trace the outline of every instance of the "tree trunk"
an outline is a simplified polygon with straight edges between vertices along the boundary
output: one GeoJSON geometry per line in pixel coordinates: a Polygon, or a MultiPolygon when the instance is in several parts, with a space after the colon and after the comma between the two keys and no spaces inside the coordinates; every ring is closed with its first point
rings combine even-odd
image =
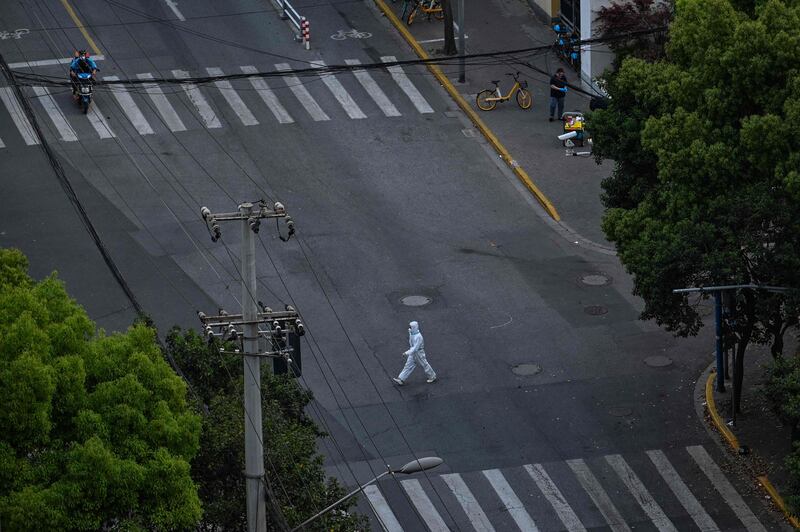
{"type": "Polygon", "coordinates": [[[441,0],[441,4],[443,9],[444,23],[444,43],[443,54],[450,56],[455,55],[458,53],[455,41],[455,36],[453,22],[453,12],[451,0],[441,0]]]}

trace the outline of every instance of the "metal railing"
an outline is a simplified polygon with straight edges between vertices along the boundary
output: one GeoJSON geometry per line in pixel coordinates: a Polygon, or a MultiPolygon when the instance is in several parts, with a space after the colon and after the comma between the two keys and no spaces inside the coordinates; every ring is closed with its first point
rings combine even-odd
{"type": "Polygon", "coordinates": [[[304,17],[299,15],[296,9],[286,0],[276,0],[280,13],[281,19],[290,21],[297,31],[297,40],[303,43],[306,49],[310,49],[310,25],[308,20],[304,17]]]}

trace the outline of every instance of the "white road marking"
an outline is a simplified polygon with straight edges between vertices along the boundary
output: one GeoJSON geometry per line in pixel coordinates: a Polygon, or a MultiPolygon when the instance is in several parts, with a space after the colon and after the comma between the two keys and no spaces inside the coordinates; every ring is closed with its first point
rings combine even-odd
{"type": "Polygon", "coordinates": [[[61,111],[53,99],[46,87],[33,86],[33,89],[38,98],[37,98],[40,103],[49,116],[60,135],[62,140],[71,142],[78,140],[75,132],[69,124],[61,111]]]}
{"type": "MultiPolygon", "coordinates": [[[[232,109],[237,115],[244,125],[249,126],[256,125],[259,123],[255,117],[238,94],[233,88],[230,82],[226,80],[216,80],[215,84],[232,109]]],[[[208,67],[206,69],[210,76],[220,76],[224,75],[222,69],[215,67],[208,67]]]]}
{"type": "MultiPolygon", "coordinates": [[[[411,100],[414,105],[420,113],[433,113],[434,111],[419,91],[413,84],[399,65],[386,67],[395,81],[411,100]]],[[[386,63],[398,61],[395,56],[382,56],[381,60],[386,63]]]]}
{"type": "Polygon", "coordinates": [[[449,529],[422,487],[419,481],[414,479],[400,481],[402,486],[415,506],[431,532],[449,532],[449,529]]]}
{"type": "Polygon", "coordinates": [[[179,10],[177,6],[178,2],[174,0],[165,0],[166,5],[169,7],[180,21],[186,21],[185,17],[183,15],[179,10]]]}
{"type": "MultiPolygon", "coordinates": [[[[121,108],[140,135],[154,134],[153,130],[127,90],[123,85],[117,85],[112,88],[111,92],[117,100],[121,108]]],[[[120,79],[116,76],[105,76],[103,79],[107,81],[117,81],[120,79]]]]}
{"type": "MultiPolygon", "coordinates": [[[[271,111],[277,120],[282,124],[295,122],[278,100],[276,96],[263,78],[251,77],[249,80],[259,95],[271,111]]],[[[248,65],[240,67],[243,72],[248,74],[257,73],[258,71],[256,67],[248,65]]]]}
{"type": "MultiPolygon", "coordinates": [[[[186,131],[186,127],[175,110],[169,102],[160,87],[155,83],[143,85],[151,100],[169,129],[173,132],[186,131]]],[[[149,73],[136,74],[139,79],[153,79],[153,75],[149,73]]]]}
{"type": "Polygon", "coordinates": [[[484,475],[488,480],[500,498],[505,508],[517,524],[521,531],[526,532],[538,532],[538,528],[509,484],[499,469],[483,470],[484,475]]]}
{"type": "Polygon", "coordinates": [[[0,96],[17,128],[27,145],[34,145],[39,144],[38,136],[21,107],[12,88],[7,87],[0,87],[0,96]]]}
{"type": "Polygon", "coordinates": [[[116,136],[110,127],[105,118],[99,110],[96,103],[93,101],[90,106],[87,115],[89,121],[98,134],[101,139],[109,138],[113,138],[116,136]]]}
{"type": "Polygon", "coordinates": [[[567,465],[571,468],[581,485],[588,494],[605,519],[607,523],[613,532],[630,532],[630,529],[617,509],[597,479],[586,464],[582,459],[566,460],[567,465]]]}
{"type": "Polygon", "coordinates": [[[659,530],[669,532],[677,532],[674,526],[635,473],[630,467],[621,455],[616,454],[614,455],[607,455],[605,458],[626,486],[640,506],[659,530]]]}
{"type": "MultiPolygon", "coordinates": [[[[63,64],[70,64],[74,57],[68,57],[66,58],[62,58],[43,60],[27,61],[11,63],[8,65],[11,69],[28,68],[43,66],[49,66],[63,64]]],[[[91,58],[96,61],[100,61],[105,59],[105,55],[96,55],[91,58]]]]}
{"type": "Polygon", "coordinates": [[[541,464],[537,464],[531,465],[529,464],[524,466],[527,471],[545,497],[550,503],[562,522],[566,527],[569,532],[586,532],[586,529],[565,498],[541,464]]]}
{"type": "MultiPolygon", "coordinates": [[[[335,76],[329,73],[321,73],[320,77],[351,119],[363,119],[367,117],[362,111],[343,86],[335,76]]],[[[312,61],[311,64],[314,68],[324,68],[326,64],[322,61],[312,61]]]]}
{"type": "Polygon", "coordinates": [[[705,449],[701,446],[691,446],[686,448],[697,464],[711,481],[718,492],[722,495],[726,502],[749,531],[766,532],[766,530],[722,472],[705,449]]]}
{"type": "MultiPolygon", "coordinates": [[[[386,116],[391,117],[401,116],[401,114],[388,98],[384,92],[365,69],[353,69],[352,73],[386,116]]],[[[358,59],[345,59],[345,63],[352,66],[362,64],[358,59]]]]}
{"type": "MultiPolygon", "coordinates": [[[[433,39],[422,40],[416,41],[420,44],[424,44],[437,42],[441,42],[445,40],[444,38],[437,38],[433,39]]],[[[464,39],[465,37],[465,40],[469,38],[465,33],[464,39]]],[[[455,37],[458,38],[458,37],[459,36],[455,37]]]]}
{"type": "Polygon", "coordinates": [[[369,485],[364,488],[366,496],[376,515],[387,532],[403,532],[403,529],[377,486],[373,485],[369,485]]]}
{"type": "Polygon", "coordinates": [[[675,495],[702,532],[717,532],[719,529],[712,519],[692,493],[688,487],[683,481],[666,456],[661,450],[649,450],[647,454],[675,495]]]}
{"type": "Polygon", "coordinates": [[[4,148],[6,147],[4,143],[0,137],[0,148],[4,148]]]}
{"type": "MultiPolygon", "coordinates": [[[[297,77],[293,75],[287,75],[282,77],[286,84],[307,111],[314,121],[325,121],[330,120],[329,116],[325,113],[313,98],[297,77]]],[[[276,69],[280,71],[290,71],[291,67],[288,63],[275,64],[276,69]]]]}
{"type": "Polygon", "coordinates": [[[460,475],[455,474],[443,474],[439,476],[448,486],[461,506],[471,523],[476,532],[496,532],[469,488],[460,475]]]}
{"type": "MultiPolygon", "coordinates": [[[[196,85],[192,83],[182,83],[181,85],[191,103],[195,106],[202,121],[206,128],[219,128],[223,126],[208,102],[196,85]]],[[[172,70],[173,76],[177,79],[185,79],[189,77],[189,72],[181,70],[172,70]]]]}

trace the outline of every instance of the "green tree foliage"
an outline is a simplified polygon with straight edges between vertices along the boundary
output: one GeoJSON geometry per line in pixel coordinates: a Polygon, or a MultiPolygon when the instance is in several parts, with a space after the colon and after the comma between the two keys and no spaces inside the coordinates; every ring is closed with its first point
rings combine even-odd
{"type": "Polygon", "coordinates": [[[198,453],[201,421],[187,406],[185,385],[164,361],[152,329],[137,325],[124,334],[105,336],[69,296],[55,274],[37,283],[28,276],[26,258],[16,250],[1,249],[0,254],[0,408],[0,520],[3,530],[191,530],[200,520],[201,508],[196,486],[190,476],[190,461],[198,453]]]}
{"type": "MultiPolygon", "coordinates": [[[[192,466],[192,474],[197,483],[204,510],[203,528],[207,530],[242,530],[246,524],[244,469],[244,435],[245,419],[242,400],[243,386],[243,364],[240,356],[221,354],[219,343],[208,344],[205,339],[193,331],[183,332],[176,328],[167,336],[167,350],[183,370],[208,409],[203,421],[200,451],[192,466]]],[[[316,450],[317,439],[324,436],[304,410],[312,398],[311,393],[300,388],[294,379],[273,375],[265,362],[262,373],[262,409],[265,446],[265,473],[280,506],[282,514],[291,526],[295,526],[340,498],[346,493],[335,480],[325,476],[322,457],[316,450]]],[[[364,518],[340,512],[330,512],[307,530],[343,531],[367,530],[364,518]]],[[[353,499],[338,508],[345,511],[353,507],[353,499]]],[[[274,517],[270,516],[272,527],[276,526],[274,517]]]]}
{"type": "MultiPolygon", "coordinates": [[[[642,319],[652,319],[680,335],[696,334],[703,322],[688,297],[671,293],[673,288],[747,283],[800,287],[800,55],[800,4],[795,1],[767,0],[756,7],[753,18],[735,8],[728,0],[678,0],[666,59],[653,63],[629,58],[609,80],[610,108],[593,113],[591,121],[597,159],[614,159],[614,173],[603,182],[605,210],[603,228],[635,282],[634,291],[646,301],[642,319]]],[[[787,327],[797,324],[798,304],[795,296],[743,289],[732,305],[737,341],[737,364],[743,364],[744,349],[750,341],[772,343],[774,356],[779,356],[787,327]]]]}

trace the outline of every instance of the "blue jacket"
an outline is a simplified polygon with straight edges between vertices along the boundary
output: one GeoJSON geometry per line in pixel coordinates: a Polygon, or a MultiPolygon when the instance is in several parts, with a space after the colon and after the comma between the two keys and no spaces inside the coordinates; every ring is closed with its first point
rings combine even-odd
{"type": "MultiPolygon", "coordinates": [[[[79,72],[79,66],[80,58],[76,57],[71,61],[70,66],[70,70],[77,73],[79,72]]],[[[94,60],[90,57],[86,57],[85,60],[89,66],[92,71],[99,69],[94,60]]]]}

